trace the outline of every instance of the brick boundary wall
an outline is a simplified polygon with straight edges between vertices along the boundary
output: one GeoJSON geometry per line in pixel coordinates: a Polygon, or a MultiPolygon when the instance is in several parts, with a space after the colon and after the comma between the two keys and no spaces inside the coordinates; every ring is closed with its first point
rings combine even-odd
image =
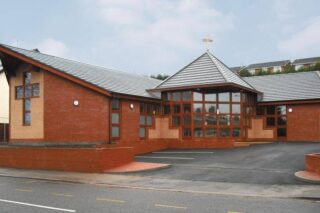
{"type": "Polygon", "coordinates": [[[101,148],[59,148],[37,147],[0,147],[0,166],[5,167],[23,169],[48,170],[71,171],[78,172],[101,173],[109,169],[129,163],[133,161],[133,149],[129,147],[101,148]]]}
{"type": "Polygon", "coordinates": [[[314,154],[309,154],[305,156],[305,163],[306,171],[315,173],[319,175],[320,175],[320,153],[316,153],[314,154]]]}

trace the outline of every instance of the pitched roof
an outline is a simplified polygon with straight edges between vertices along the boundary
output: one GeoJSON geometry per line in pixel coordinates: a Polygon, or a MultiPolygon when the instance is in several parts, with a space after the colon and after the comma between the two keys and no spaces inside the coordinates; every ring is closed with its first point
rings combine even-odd
{"type": "Polygon", "coordinates": [[[313,63],[320,62],[320,57],[313,57],[311,58],[306,58],[298,59],[294,60],[292,64],[294,65],[297,64],[304,64],[313,63]]]}
{"type": "Polygon", "coordinates": [[[145,97],[152,98],[160,98],[154,94],[147,91],[146,90],[154,87],[160,83],[161,81],[147,77],[135,74],[119,71],[114,70],[92,65],[87,64],[50,55],[44,54],[34,50],[28,50],[1,44],[0,45],[1,46],[38,62],[42,64],[53,68],[59,71],[67,74],[101,88],[111,92],[129,95],[145,97]]]}
{"type": "Polygon", "coordinates": [[[251,64],[246,67],[246,69],[257,69],[265,67],[283,66],[291,62],[289,61],[291,60],[283,60],[281,61],[277,61],[269,62],[259,63],[251,64]]]}
{"type": "Polygon", "coordinates": [[[311,71],[309,72],[302,72],[285,74],[267,75],[263,76],[245,77],[244,79],[259,91],[263,92],[262,102],[279,101],[301,100],[314,99],[320,99],[320,71],[311,71]]]}
{"type": "Polygon", "coordinates": [[[205,53],[185,67],[167,79],[156,87],[155,90],[160,90],[164,89],[181,87],[196,86],[205,85],[222,84],[231,83],[245,88],[251,90],[256,90],[243,80],[236,74],[233,72],[224,64],[209,52],[205,52],[205,53]]]}

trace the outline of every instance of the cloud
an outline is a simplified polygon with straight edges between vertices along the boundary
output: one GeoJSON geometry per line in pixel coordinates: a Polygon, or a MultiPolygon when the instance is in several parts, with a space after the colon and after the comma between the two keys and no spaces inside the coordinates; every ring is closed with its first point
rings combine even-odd
{"type": "Polygon", "coordinates": [[[67,46],[62,42],[51,38],[47,38],[43,40],[37,45],[36,46],[40,51],[41,52],[56,56],[65,57],[67,56],[68,51],[67,46]]]}
{"type": "Polygon", "coordinates": [[[90,3],[90,7],[94,6],[97,15],[104,23],[109,30],[108,34],[100,43],[103,47],[113,49],[114,54],[123,54],[124,52],[128,55],[130,51],[134,51],[140,57],[145,59],[146,63],[144,66],[149,66],[155,68],[154,64],[160,64],[164,62],[173,63],[180,59],[175,56],[183,52],[187,52],[191,53],[198,50],[205,50],[201,41],[204,36],[209,35],[215,40],[219,37],[220,33],[229,32],[234,29],[234,22],[235,16],[231,13],[223,13],[214,8],[211,1],[177,0],[175,1],[169,0],[97,0],[90,3]]]}
{"type": "Polygon", "coordinates": [[[280,21],[287,21],[293,18],[294,18],[294,13],[296,12],[292,7],[294,4],[294,0],[274,0],[272,7],[273,12],[280,21]]]}
{"type": "Polygon", "coordinates": [[[309,55],[313,53],[314,52],[319,52],[320,40],[320,16],[319,16],[307,23],[307,25],[302,29],[298,32],[294,34],[289,38],[288,39],[283,41],[278,44],[278,49],[280,52],[292,55],[309,55]]]}

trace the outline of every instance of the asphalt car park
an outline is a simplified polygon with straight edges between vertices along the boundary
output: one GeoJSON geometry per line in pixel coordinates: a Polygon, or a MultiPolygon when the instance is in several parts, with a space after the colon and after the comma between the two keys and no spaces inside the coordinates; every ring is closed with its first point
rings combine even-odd
{"type": "Polygon", "coordinates": [[[187,180],[198,181],[223,182],[238,183],[265,184],[307,184],[294,178],[294,172],[304,169],[304,158],[306,154],[320,151],[320,143],[302,143],[276,142],[271,144],[262,144],[243,148],[225,149],[205,149],[171,150],[167,150],[136,156],[136,161],[163,163],[167,163],[172,165],[171,167],[163,170],[149,171],[134,174],[132,175],[146,176],[158,178],[187,180]]]}

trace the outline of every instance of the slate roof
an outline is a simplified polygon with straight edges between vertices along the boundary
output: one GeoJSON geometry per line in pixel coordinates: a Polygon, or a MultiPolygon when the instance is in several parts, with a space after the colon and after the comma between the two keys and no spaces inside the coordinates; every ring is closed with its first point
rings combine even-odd
{"type": "Polygon", "coordinates": [[[198,58],[182,69],[164,81],[155,88],[155,90],[159,90],[171,88],[206,85],[230,83],[255,91],[256,90],[233,72],[224,64],[209,52],[207,51],[198,58]]]}
{"type": "Polygon", "coordinates": [[[261,76],[248,77],[242,78],[245,80],[258,90],[264,93],[263,94],[262,102],[279,101],[301,100],[314,99],[320,99],[320,71],[311,71],[309,72],[303,72],[284,74],[269,75],[261,76]]]}
{"type": "Polygon", "coordinates": [[[153,88],[162,81],[139,75],[105,68],[91,65],[75,61],[49,55],[38,52],[34,50],[28,50],[11,46],[0,44],[0,46],[4,47],[29,58],[67,74],[77,78],[111,92],[130,95],[152,98],[159,98],[159,95],[145,91],[148,89],[153,88]]]}
{"type": "Polygon", "coordinates": [[[306,64],[320,62],[320,57],[311,57],[313,58],[308,58],[298,59],[294,60],[292,64],[294,65],[299,64],[306,64]]]}
{"type": "Polygon", "coordinates": [[[283,61],[279,61],[267,62],[261,63],[251,64],[246,67],[246,69],[257,69],[265,67],[283,66],[291,62],[289,61],[291,60],[281,60],[283,61]]]}

